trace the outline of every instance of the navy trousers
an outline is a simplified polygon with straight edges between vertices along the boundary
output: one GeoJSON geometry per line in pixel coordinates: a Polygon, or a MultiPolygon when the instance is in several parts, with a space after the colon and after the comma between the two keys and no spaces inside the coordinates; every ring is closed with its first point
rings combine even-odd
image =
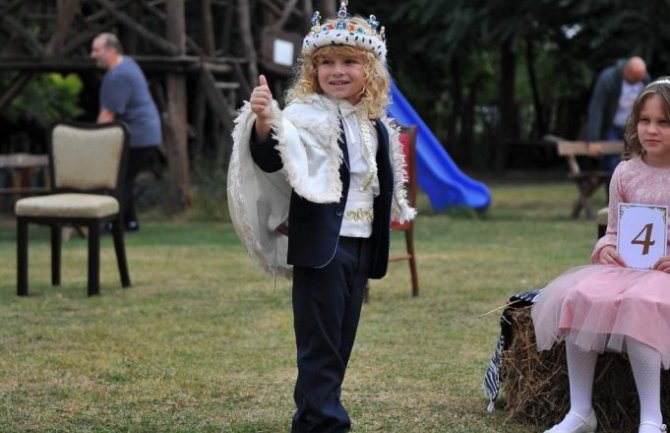
{"type": "Polygon", "coordinates": [[[350,431],[351,421],[340,400],[342,383],[353,346],[358,325],[371,258],[371,245],[368,239],[340,237],[335,256],[327,266],[319,268],[294,267],[292,296],[297,354],[298,375],[294,392],[294,398],[297,409],[293,417],[291,433],[340,433],[350,431]]]}

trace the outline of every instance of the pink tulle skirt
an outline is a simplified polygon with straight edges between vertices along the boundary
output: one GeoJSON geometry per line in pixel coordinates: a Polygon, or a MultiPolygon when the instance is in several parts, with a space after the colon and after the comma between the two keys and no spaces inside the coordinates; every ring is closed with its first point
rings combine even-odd
{"type": "Polygon", "coordinates": [[[631,337],[660,351],[664,369],[670,368],[670,275],[659,271],[630,269],[614,265],[589,265],[574,268],[564,273],[547,285],[541,292],[531,310],[538,350],[549,350],[555,342],[565,339],[586,351],[625,351],[625,337],[631,337]]]}

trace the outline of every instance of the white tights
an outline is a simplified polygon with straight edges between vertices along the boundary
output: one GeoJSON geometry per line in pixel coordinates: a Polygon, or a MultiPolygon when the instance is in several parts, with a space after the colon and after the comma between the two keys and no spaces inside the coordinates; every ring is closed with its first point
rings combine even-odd
{"type": "MultiPolygon", "coordinates": [[[[659,426],[663,423],[660,406],[660,384],[661,358],[659,352],[649,346],[631,338],[626,337],[626,349],[633,374],[640,402],[640,421],[649,422],[659,426]]],[[[585,418],[589,417],[592,411],[592,392],[595,369],[598,353],[590,351],[585,351],[570,343],[566,342],[566,348],[570,393],[570,412],[574,412],[585,418]]],[[[580,419],[568,414],[559,425],[561,429],[568,431],[574,429],[581,423],[580,419]]],[[[658,433],[659,429],[651,425],[641,425],[638,433],[658,433]]]]}

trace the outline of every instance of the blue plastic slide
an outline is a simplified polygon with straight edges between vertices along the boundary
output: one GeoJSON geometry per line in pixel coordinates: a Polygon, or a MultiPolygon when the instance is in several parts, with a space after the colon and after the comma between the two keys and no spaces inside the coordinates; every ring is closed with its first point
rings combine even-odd
{"type": "Polygon", "coordinates": [[[435,210],[442,211],[448,208],[462,206],[469,207],[479,210],[485,210],[490,205],[491,195],[486,185],[472,179],[463,173],[456,165],[438,140],[394,83],[392,83],[392,103],[388,110],[389,115],[404,125],[416,124],[418,126],[416,146],[417,160],[417,173],[419,185],[424,192],[428,195],[430,203],[435,210]]]}

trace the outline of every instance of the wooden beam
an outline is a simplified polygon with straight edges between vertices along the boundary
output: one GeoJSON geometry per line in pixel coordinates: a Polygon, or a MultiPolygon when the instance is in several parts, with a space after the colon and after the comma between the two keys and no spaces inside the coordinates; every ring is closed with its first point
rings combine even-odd
{"type": "Polygon", "coordinates": [[[7,15],[11,14],[14,10],[19,8],[24,2],[24,0],[15,0],[5,6],[0,13],[0,20],[6,16],[7,15]]]}
{"type": "Polygon", "coordinates": [[[229,110],[230,105],[227,99],[220,90],[216,88],[216,81],[209,71],[203,70],[201,73],[201,85],[204,90],[208,103],[218,117],[222,119],[227,130],[232,131],[234,126],[233,119],[229,110]]]}
{"type": "MultiPolygon", "coordinates": [[[[236,63],[237,64],[233,64],[235,75],[242,88],[242,97],[247,98],[251,95],[252,89],[252,85],[245,76],[242,69],[240,64],[236,63]]],[[[257,77],[253,77],[254,81],[257,77]]]]}
{"type": "MultiPolygon", "coordinates": [[[[204,68],[220,73],[229,73],[234,71],[234,64],[241,70],[241,65],[245,65],[248,59],[238,58],[216,58],[189,56],[180,56],[176,57],[166,56],[131,56],[144,69],[155,71],[195,73],[204,68]]],[[[0,71],[10,71],[53,72],[67,72],[93,70],[97,68],[94,62],[88,57],[61,57],[57,58],[15,57],[0,57],[0,71]]]]}
{"type": "MultiPolygon", "coordinates": [[[[186,78],[183,74],[168,73],[167,78],[167,105],[169,122],[168,127],[169,133],[165,139],[171,177],[171,206],[174,211],[183,211],[191,205],[192,201],[189,168],[187,133],[188,128],[186,78]]],[[[183,0],[167,0],[167,14],[166,18],[167,36],[170,43],[177,47],[177,54],[184,55],[186,51],[186,40],[185,9],[183,0]]]]}
{"type": "Polygon", "coordinates": [[[261,2],[266,10],[270,12],[274,15],[277,16],[281,14],[281,8],[277,5],[271,0],[261,0],[261,2]]]}
{"type": "Polygon", "coordinates": [[[225,55],[230,53],[231,40],[231,30],[233,27],[236,5],[226,5],[224,10],[224,14],[220,28],[221,30],[220,36],[219,47],[216,53],[221,55],[225,55]]]}
{"type": "Polygon", "coordinates": [[[14,98],[19,95],[25,86],[25,85],[29,83],[33,76],[33,73],[25,73],[17,76],[10,85],[5,92],[0,98],[0,113],[11,103],[14,98]]]}
{"type": "Polygon", "coordinates": [[[250,8],[248,0],[238,0],[237,2],[239,27],[241,36],[245,54],[246,53],[249,60],[247,67],[250,80],[256,80],[258,76],[257,55],[254,47],[253,34],[251,26],[251,19],[250,8]]]}
{"type": "MultiPolygon", "coordinates": [[[[85,17],[83,21],[86,23],[93,23],[98,21],[104,18],[109,16],[109,14],[105,9],[101,9],[85,17]]],[[[116,7],[123,9],[125,8],[128,2],[129,1],[125,1],[125,2],[118,3],[117,2],[116,7]]]]}
{"type": "Polygon", "coordinates": [[[4,28],[6,32],[19,38],[23,41],[31,53],[40,56],[45,56],[46,54],[44,47],[39,42],[20,22],[11,16],[7,15],[2,18],[2,24],[0,28],[4,28]]]}
{"type": "Polygon", "coordinates": [[[290,16],[290,15],[296,11],[294,9],[298,1],[299,0],[288,0],[284,7],[284,8],[279,18],[276,23],[271,26],[278,29],[284,28],[283,27],[290,16]]]}
{"type": "MultiPolygon", "coordinates": [[[[166,21],[166,14],[154,5],[150,3],[146,2],[142,2],[142,6],[147,10],[165,23],[166,21]]],[[[204,55],[209,54],[201,47],[186,33],[186,46],[194,52],[199,55],[204,55]]]]}
{"type": "Polygon", "coordinates": [[[74,19],[75,15],[79,9],[80,0],[58,0],[56,27],[50,40],[46,46],[46,55],[50,57],[59,54],[61,50],[63,42],[74,19]]]}
{"type": "Polygon", "coordinates": [[[339,2],[335,2],[332,0],[314,0],[316,5],[316,9],[320,11],[322,17],[334,17],[337,9],[336,4],[339,6],[339,2]]]}
{"type": "Polygon", "coordinates": [[[313,13],[312,1],[310,0],[304,0],[303,4],[304,26],[304,31],[307,32],[310,28],[311,24],[311,20],[313,13]]]}
{"type": "Polygon", "coordinates": [[[86,46],[86,51],[88,52],[93,39],[101,33],[110,29],[114,26],[114,22],[109,22],[104,26],[78,33],[66,43],[65,42],[61,48],[60,54],[63,56],[66,56],[83,46],[86,46]]]}
{"type": "Polygon", "coordinates": [[[202,41],[205,53],[209,55],[213,55],[215,51],[214,28],[212,14],[212,5],[211,0],[201,0],[201,17],[202,41]]]}
{"type": "Polygon", "coordinates": [[[130,27],[148,42],[165,52],[174,55],[176,55],[180,53],[179,47],[172,42],[154,34],[146,29],[144,26],[131,18],[126,14],[116,9],[112,3],[108,0],[96,0],[101,5],[122,24],[130,27]]]}

